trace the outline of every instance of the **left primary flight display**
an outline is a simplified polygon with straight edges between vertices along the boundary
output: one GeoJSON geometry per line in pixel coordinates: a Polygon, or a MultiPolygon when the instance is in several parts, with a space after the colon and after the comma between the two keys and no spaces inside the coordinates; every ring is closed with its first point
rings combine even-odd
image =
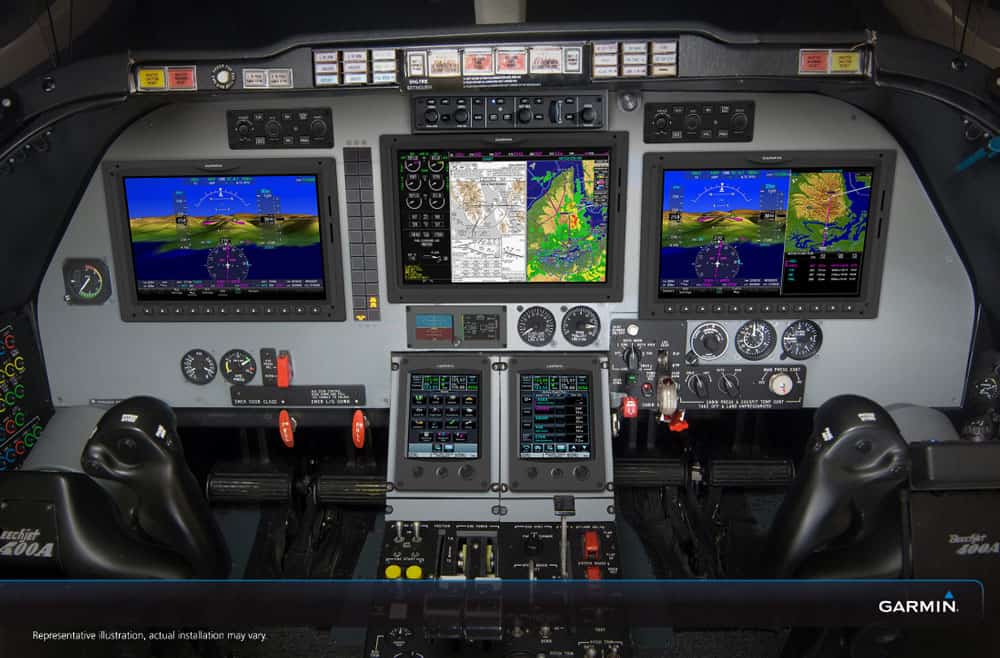
{"type": "Polygon", "coordinates": [[[316,175],[234,176],[152,177],[124,177],[124,186],[136,287],[139,300],[169,299],[181,293],[188,297],[251,296],[258,299],[322,299],[325,284],[316,175]]]}

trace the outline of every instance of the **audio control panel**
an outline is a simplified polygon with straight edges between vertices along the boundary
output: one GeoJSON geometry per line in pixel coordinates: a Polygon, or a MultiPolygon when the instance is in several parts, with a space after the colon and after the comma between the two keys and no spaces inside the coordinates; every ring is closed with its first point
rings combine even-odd
{"type": "Polygon", "coordinates": [[[807,366],[797,362],[796,356],[810,358],[801,350],[802,331],[795,326],[812,322],[805,320],[790,324],[782,336],[782,352],[777,359],[779,363],[753,363],[775,353],[777,337],[773,335],[769,349],[767,343],[770,335],[763,331],[753,332],[762,321],[750,321],[735,335],[733,351],[739,355],[727,357],[730,339],[725,328],[717,323],[707,322],[694,326],[689,337],[687,321],[657,320],[616,320],[612,322],[610,344],[610,380],[612,395],[618,398],[632,397],[640,409],[656,411],[670,404],[685,409],[737,410],[800,408],[804,402],[807,366]]]}
{"type": "Polygon", "coordinates": [[[607,125],[606,94],[580,94],[565,93],[538,95],[471,95],[419,96],[413,99],[413,128],[415,132],[484,131],[519,129],[529,130],[578,129],[601,129],[607,125]]]}
{"type": "Polygon", "coordinates": [[[227,130],[230,149],[280,149],[303,148],[333,148],[332,111],[328,108],[304,108],[283,110],[227,110],[227,130]]]}
{"type": "Polygon", "coordinates": [[[717,102],[705,101],[701,102],[651,103],[645,104],[643,138],[645,143],[729,142],[752,142],[754,122],[754,101],[717,102]]]}

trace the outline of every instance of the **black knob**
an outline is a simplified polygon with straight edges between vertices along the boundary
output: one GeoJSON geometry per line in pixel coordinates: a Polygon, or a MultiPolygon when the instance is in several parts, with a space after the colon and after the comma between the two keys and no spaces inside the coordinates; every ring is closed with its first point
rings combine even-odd
{"type": "Polygon", "coordinates": [[[632,344],[625,349],[623,353],[623,359],[627,368],[630,370],[636,370],[640,367],[642,355],[641,350],[636,345],[632,344]]]}
{"type": "Polygon", "coordinates": [[[734,399],[740,396],[740,383],[738,378],[734,375],[728,374],[723,374],[719,383],[719,387],[722,393],[734,399]]]}
{"type": "Polygon", "coordinates": [[[699,398],[703,399],[706,397],[707,391],[706,384],[702,375],[694,375],[690,380],[688,384],[691,391],[699,398]]]}
{"type": "Polygon", "coordinates": [[[314,137],[323,137],[327,132],[327,126],[326,122],[321,119],[314,119],[310,124],[310,134],[314,137]]]}
{"type": "Polygon", "coordinates": [[[461,478],[467,480],[471,479],[475,473],[475,469],[471,465],[465,464],[458,469],[458,473],[461,478]]]}
{"type": "Polygon", "coordinates": [[[252,124],[248,121],[244,120],[240,120],[236,126],[236,132],[241,136],[248,136],[252,130],[252,124]]]}
{"type": "Polygon", "coordinates": [[[268,137],[273,138],[280,136],[281,130],[281,125],[278,121],[274,120],[269,120],[265,125],[265,133],[268,137]]]}
{"type": "Polygon", "coordinates": [[[468,121],[469,117],[468,111],[460,108],[456,110],[454,114],[454,118],[456,123],[465,123],[468,121]]]}
{"type": "Polygon", "coordinates": [[[595,110],[590,107],[586,107],[580,112],[580,116],[583,123],[592,123],[596,120],[597,116],[595,110]]]}
{"type": "Polygon", "coordinates": [[[743,113],[735,113],[731,119],[731,129],[738,132],[744,131],[748,127],[749,121],[747,115],[743,113]]]}
{"type": "Polygon", "coordinates": [[[701,119],[699,115],[693,113],[687,115],[684,120],[684,126],[686,131],[695,131],[700,127],[701,119]]]}
{"type": "Polygon", "coordinates": [[[425,122],[429,124],[434,124],[438,122],[439,116],[438,112],[433,109],[429,109],[425,111],[424,116],[425,122]]]}
{"type": "Polygon", "coordinates": [[[666,115],[659,114],[655,116],[654,123],[654,128],[658,131],[662,131],[666,129],[669,123],[668,119],[666,115]]]}
{"type": "Polygon", "coordinates": [[[713,333],[707,333],[702,337],[701,342],[709,354],[718,354],[720,349],[722,346],[722,342],[720,338],[716,333],[712,332],[713,333]]]}
{"type": "Polygon", "coordinates": [[[520,108],[517,113],[517,119],[519,123],[530,123],[532,116],[532,112],[530,108],[520,108]]]}

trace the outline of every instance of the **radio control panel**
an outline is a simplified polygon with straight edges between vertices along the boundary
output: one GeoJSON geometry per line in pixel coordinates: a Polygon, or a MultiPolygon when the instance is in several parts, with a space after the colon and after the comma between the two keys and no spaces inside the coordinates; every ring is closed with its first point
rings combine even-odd
{"type": "Polygon", "coordinates": [[[452,95],[416,96],[413,101],[413,128],[415,132],[478,131],[512,130],[605,129],[607,122],[606,94],[561,94],[531,95],[452,95]]]}

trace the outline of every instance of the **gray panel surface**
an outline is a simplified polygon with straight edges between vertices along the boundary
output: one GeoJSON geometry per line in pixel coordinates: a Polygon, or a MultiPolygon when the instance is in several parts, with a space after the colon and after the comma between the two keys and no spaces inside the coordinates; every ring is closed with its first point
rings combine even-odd
{"type": "MultiPolygon", "coordinates": [[[[39,291],[39,324],[55,405],[86,405],[93,398],[119,398],[141,393],[154,394],[177,406],[229,407],[228,387],[219,379],[202,388],[183,381],[178,363],[191,347],[202,347],[217,357],[237,346],[255,353],[262,347],[292,350],[296,384],[350,383],[366,385],[370,407],[390,406],[390,352],[407,349],[403,305],[384,305],[381,322],[274,324],[127,325],[119,320],[116,292],[104,307],[67,306],[63,300],[61,265],[64,258],[86,256],[106,259],[114,270],[104,195],[99,173],[90,181],[39,291]]],[[[810,361],[806,406],[816,406],[837,393],[856,392],[883,403],[904,402],[933,406],[956,406],[962,398],[974,316],[974,301],[970,281],[909,160],[900,152],[896,167],[879,318],[871,320],[823,320],[824,344],[821,357],[810,361]]],[[[698,145],[702,150],[793,150],[900,149],[899,145],[877,121],[841,101],[807,94],[712,94],[720,100],[747,99],[756,101],[755,141],[741,145],[726,143],[698,145]]],[[[129,127],[108,151],[106,159],[208,159],[234,156],[227,143],[224,111],[247,106],[237,99],[165,107],[129,127]]],[[[396,91],[360,93],[324,99],[311,95],[305,105],[331,107],[338,141],[334,149],[259,152],[255,157],[301,157],[313,153],[342,160],[342,148],[354,146],[373,146],[373,171],[380,171],[378,135],[409,131],[408,99],[396,91]]],[[[642,144],[642,109],[626,114],[612,101],[609,129],[630,132],[624,300],[614,304],[594,304],[605,330],[590,350],[606,350],[610,317],[635,317],[637,310],[642,159],[646,152],[691,151],[692,144],[642,144]]],[[[508,351],[530,349],[516,337],[517,303],[507,305],[508,351]]],[[[706,93],[648,93],[646,101],[706,100],[706,93]]],[[[254,107],[286,107],[289,100],[256,98],[254,107]]],[[[546,350],[577,351],[558,335],[546,350]]],[[[381,219],[381,181],[375,180],[375,211],[381,219]]],[[[347,263],[346,228],[342,226],[340,248],[347,263]]],[[[382,220],[375,222],[379,245],[385,245],[382,220]]],[[[560,304],[546,304],[561,321],[560,304]]],[[[345,216],[345,201],[341,194],[339,211],[345,216]]]]}

